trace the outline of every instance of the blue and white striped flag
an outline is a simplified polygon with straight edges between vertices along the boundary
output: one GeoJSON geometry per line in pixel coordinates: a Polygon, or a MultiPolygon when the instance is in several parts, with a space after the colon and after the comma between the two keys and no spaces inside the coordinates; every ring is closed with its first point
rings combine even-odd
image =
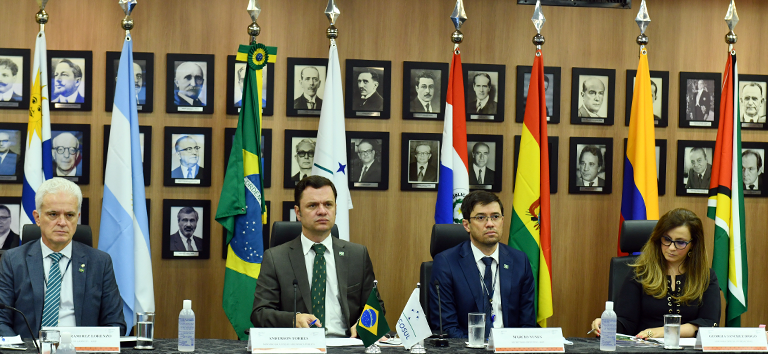
{"type": "Polygon", "coordinates": [[[98,249],[107,252],[112,257],[115,275],[123,302],[123,311],[128,332],[134,325],[136,312],[154,312],[155,308],[151,259],[141,150],[134,78],[132,43],[130,35],[125,38],[118,71],[105,175],[105,182],[99,236],[98,249]]]}

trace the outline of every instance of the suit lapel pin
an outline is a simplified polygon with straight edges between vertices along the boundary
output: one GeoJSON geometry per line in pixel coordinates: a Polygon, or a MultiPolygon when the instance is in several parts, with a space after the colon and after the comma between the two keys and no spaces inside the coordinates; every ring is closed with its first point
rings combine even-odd
{"type": "Polygon", "coordinates": [[[83,273],[84,272],[85,264],[81,264],[79,270],[79,272],[83,273]]]}
{"type": "Polygon", "coordinates": [[[508,264],[504,264],[504,269],[509,269],[509,268],[508,264]]]}
{"type": "Polygon", "coordinates": [[[342,251],[340,251],[338,252],[339,256],[344,256],[344,252],[342,251]]]}

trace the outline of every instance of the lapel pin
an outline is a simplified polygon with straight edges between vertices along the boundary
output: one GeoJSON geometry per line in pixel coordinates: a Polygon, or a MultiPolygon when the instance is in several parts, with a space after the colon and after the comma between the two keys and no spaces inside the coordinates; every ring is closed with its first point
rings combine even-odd
{"type": "Polygon", "coordinates": [[[504,269],[509,269],[509,266],[506,264],[504,264],[504,269]]]}
{"type": "Polygon", "coordinates": [[[338,252],[339,256],[344,256],[344,252],[342,251],[340,251],[338,252]]]}
{"type": "Polygon", "coordinates": [[[80,273],[83,273],[84,272],[85,264],[81,264],[79,270],[80,273]]]}

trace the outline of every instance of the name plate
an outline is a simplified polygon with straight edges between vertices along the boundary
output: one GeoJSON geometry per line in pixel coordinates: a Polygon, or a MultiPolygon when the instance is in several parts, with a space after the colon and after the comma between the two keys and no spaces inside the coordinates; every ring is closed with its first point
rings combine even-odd
{"type": "Polygon", "coordinates": [[[250,353],[326,353],[325,332],[325,328],[250,328],[250,353]]]}
{"type": "Polygon", "coordinates": [[[696,343],[694,349],[702,350],[706,352],[764,352],[768,351],[768,342],[765,329],[761,328],[708,328],[700,327],[697,336],[696,343]]]}
{"type": "Polygon", "coordinates": [[[492,328],[488,346],[488,350],[494,350],[495,353],[511,353],[530,352],[553,353],[564,353],[564,345],[562,332],[561,328],[492,328]]]}
{"type": "Polygon", "coordinates": [[[97,352],[120,353],[120,332],[118,327],[43,327],[43,329],[48,329],[57,330],[61,332],[67,332],[71,333],[71,337],[72,343],[75,347],[77,352],[97,352]]]}

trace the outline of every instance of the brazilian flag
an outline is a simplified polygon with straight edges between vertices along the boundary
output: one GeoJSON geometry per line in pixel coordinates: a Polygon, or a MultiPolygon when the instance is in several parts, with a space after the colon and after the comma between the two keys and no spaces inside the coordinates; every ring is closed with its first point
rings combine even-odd
{"type": "Polygon", "coordinates": [[[356,326],[358,335],[363,342],[365,347],[367,347],[375,343],[378,339],[382,337],[390,331],[390,328],[385,318],[381,312],[381,309],[377,294],[377,289],[374,287],[371,292],[358,322],[356,326]]]}

